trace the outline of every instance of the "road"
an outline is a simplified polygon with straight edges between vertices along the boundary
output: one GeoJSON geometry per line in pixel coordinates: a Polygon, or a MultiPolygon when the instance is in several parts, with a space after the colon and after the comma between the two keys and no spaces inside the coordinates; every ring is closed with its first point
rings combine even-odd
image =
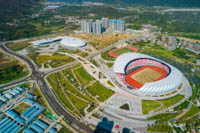
{"type": "MultiPolygon", "coordinates": [[[[58,100],[54,100],[56,99],[56,97],[50,89],[46,82],[45,81],[45,76],[53,72],[57,71],[57,69],[44,73],[40,72],[35,64],[31,60],[26,57],[15,52],[7,48],[5,44],[7,43],[0,43],[0,47],[6,52],[12,55],[16,56],[21,59],[28,64],[31,70],[32,70],[30,75],[28,76],[30,77],[23,78],[1,86],[0,89],[8,87],[19,83],[23,81],[34,80],[36,80],[38,83],[39,87],[40,87],[42,92],[46,98],[50,105],[55,111],[59,116],[63,115],[65,119],[73,125],[79,128],[79,129],[88,133],[92,133],[93,131],[90,127],[85,124],[86,123],[81,122],[64,109],[64,107],[60,104],[59,104],[58,100]]],[[[115,46],[118,42],[107,47],[102,49],[95,53],[88,56],[87,59],[90,59],[98,55],[99,54],[104,52],[110,49],[115,46]]],[[[75,62],[71,64],[69,65],[73,65],[77,63],[78,62],[75,62]]],[[[62,66],[61,68],[58,69],[62,69],[62,66]]],[[[124,41],[126,41],[125,39],[124,41]]]]}
{"type": "MultiPolygon", "coordinates": [[[[0,44],[0,47],[6,52],[13,55],[18,56],[16,57],[20,58],[26,62],[32,70],[32,71],[31,75],[25,80],[29,79],[33,79],[37,81],[40,88],[41,88],[42,92],[46,98],[50,105],[55,111],[58,115],[59,116],[64,116],[64,118],[68,120],[72,125],[74,125],[80,129],[88,133],[92,133],[94,131],[91,128],[78,120],[65,110],[64,107],[59,104],[57,100],[53,100],[56,99],[55,95],[48,89],[50,89],[46,83],[44,79],[45,75],[37,70],[36,66],[27,58],[26,57],[12,51],[8,49],[5,45],[6,44],[0,44]]],[[[21,82],[19,79],[18,81],[10,83],[0,87],[1,88],[7,87],[21,82]]],[[[24,79],[21,80],[24,81],[24,79]]]]}

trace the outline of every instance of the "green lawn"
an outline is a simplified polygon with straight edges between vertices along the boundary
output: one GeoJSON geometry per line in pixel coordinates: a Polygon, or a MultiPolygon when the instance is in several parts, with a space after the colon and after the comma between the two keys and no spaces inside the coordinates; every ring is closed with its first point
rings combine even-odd
{"type": "MultiPolygon", "coordinates": [[[[47,79],[48,81],[54,91],[60,99],[69,110],[74,111],[74,109],[70,102],[67,100],[62,90],[60,89],[62,88],[58,88],[58,86],[52,82],[48,77],[47,79]]],[[[55,82],[57,82],[56,80],[55,82]]]]}
{"type": "Polygon", "coordinates": [[[94,96],[97,96],[97,99],[101,102],[105,101],[106,100],[115,93],[114,92],[112,90],[108,89],[103,86],[98,82],[96,81],[95,83],[91,85],[86,88],[89,92],[90,93],[94,96]]]}
{"type": "Polygon", "coordinates": [[[175,96],[167,99],[155,101],[151,100],[142,100],[142,106],[143,114],[147,114],[152,111],[154,110],[158,111],[165,109],[177,103],[183,99],[185,97],[181,95],[177,95],[175,96]],[[156,109],[162,104],[161,108],[160,108],[157,110],[156,109]]]}
{"type": "Polygon", "coordinates": [[[80,97],[86,100],[87,101],[92,102],[90,103],[95,102],[97,102],[93,100],[95,99],[90,99],[92,98],[88,95],[87,94],[83,95],[80,91],[80,90],[77,89],[72,86],[68,80],[65,80],[65,79],[61,73],[62,72],[58,72],[58,77],[61,77],[59,78],[61,83],[61,84],[65,89],[78,96],[79,97],[80,97]]]}
{"type": "Polygon", "coordinates": [[[200,111],[200,109],[197,107],[193,105],[192,106],[186,114],[184,114],[180,119],[179,117],[179,122],[184,121],[185,121],[185,119],[194,115],[200,111]]]}
{"type": "Polygon", "coordinates": [[[83,67],[79,67],[81,68],[74,69],[74,71],[78,79],[81,83],[81,84],[86,85],[91,81],[92,81],[95,79],[89,75],[84,69],[83,67]]]}
{"type": "Polygon", "coordinates": [[[187,101],[184,102],[174,108],[175,111],[180,111],[187,108],[189,104],[189,102],[187,101]]]}
{"type": "MultiPolygon", "coordinates": [[[[114,61],[116,58],[109,55],[109,52],[113,50],[112,48],[111,50],[109,50],[101,54],[101,57],[106,60],[109,60],[114,61]]],[[[115,48],[114,47],[114,49],[115,49],[115,48]]]]}
{"type": "Polygon", "coordinates": [[[68,80],[69,82],[70,80],[70,83],[77,87],[81,86],[80,85],[74,76],[72,72],[72,69],[66,69],[62,71],[65,76],[68,80]]]}
{"type": "Polygon", "coordinates": [[[160,108],[160,103],[158,101],[146,100],[142,100],[142,110],[143,114],[147,114],[152,111],[158,108],[159,106],[160,108]]]}
{"type": "Polygon", "coordinates": [[[152,132],[172,132],[173,131],[171,127],[166,123],[163,123],[159,124],[153,125],[147,128],[147,131],[152,132]]]}
{"type": "Polygon", "coordinates": [[[55,53],[52,55],[40,55],[32,53],[29,53],[27,56],[33,60],[38,66],[39,67],[41,67],[43,63],[44,64],[45,64],[46,69],[47,68],[49,64],[52,68],[54,68],[70,63],[74,61],[74,59],[68,56],[56,53],[55,53]]]}
{"type": "Polygon", "coordinates": [[[162,113],[164,114],[160,114],[147,118],[147,120],[154,120],[162,122],[163,121],[167,121],[172,119],[176,117],[179,113],[162,113]]]}
{"type": "Polygon", "coordinates": [[[183,99],[185,97],[181,95],[176,95],[176,96],[166,99],[162,100],[158,100],[162,103],[163,103],[164,106],[163,106],[159,109],[162,110],[171,106],[177,103],[183,99]]]}
{"type": "Polygon", "coordinates": [[[87,106],[88,102],[86,102],[76,97],[69,93],[70,92],[65,91],[68,97],[76,108],[77,108],[80,113],[80,114],[84,116],[85,115],[84,110],[85,107],[87,106]]]}
{"type": "Polygon", "coordinates": [[[106,64],[110,69],[112,67],[114,63],[106,63],[106,64]]]}
{"type": "Polygon", "coordinates": [[[76,114],[80,116],[84,116],[84,108],[89,104],[93,105],[90,109],[90,111],[97,107],[97,101],[92,98],[91,96],[86,93],[85,94],[81,93],[78,89],[73,87],[69,81],[64,78],[64,75],[62,75],[62,72],[58,72],[55,74],[51,74],[48,78],[47,77],[48,81],[57,95],[67,108],[76,114]],[[56,83],[60,83],[64,88],[64,93],[62,89],[58,87],[58,84],[56,84],[50,80],[50,78],[54,80],[56,83]],[[59,81],[57,80],[56,75],[58,76],[59,81]],[[74,105],[76,108],[76,109],[72,106],[74,105]],[[65,95],[66,93],[67,97],[65,95]],[[73,104],[73,105],[71,104],[72,102],[73,104]]]}
{"type": "Polygon", "coordinates": [[[134,51],[128,48],[122,48],[113,52],[118,55],[119,55],[130,52],[132,52],[134,51]]]}

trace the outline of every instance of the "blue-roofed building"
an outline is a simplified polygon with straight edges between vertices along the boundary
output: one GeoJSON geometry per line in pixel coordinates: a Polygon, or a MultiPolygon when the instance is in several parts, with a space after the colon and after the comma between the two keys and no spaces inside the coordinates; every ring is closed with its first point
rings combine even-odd
{"type": "Polygon", "coordinates": [[[14,111],[10,110],[8,110],[8,112],[7,110],[5,114],[10,117],[14,119],[19,115],[14,111]]]}
{"type": "Polygon", "coordinates": [[[40,104],[37,103],[33,104],[39,108],[43,108],[44,107],[40,104]]]}
{"type": "Polygon", "coordinates": [[[26,97],[30,99],[35,99],[35,96],[29,93],[27,93],[26,97]]]}
{"type": "Polygon", "coordinates": [[[15,122],[14,121],[10,121],[9,123],[4,126],[5,127],[0,128],[0,132],[3,133],[8,129],[11,127],[9,126],[12,126],[15,122]]]}
{"type": "Polygon", "coordinates": [[[0,107],[4,104],[0,99],[0,107]]]}
{"type": "Polygon", "coordinates": [[[52,129],[51,127],[48,131],[48,133],[56,133],[57,130],[56,129],[52,127],[52,129]]]}
{"type": "Polygon", "coordinates": [[[15,88],[21,92],[24,92],[26,90],[20,87],[17,87],[15,88]]]}
{"type": "Polygon", "coordinates": [[[25,133],[36,133],[34,131],[28,128],[27,128],[22,132],[25,133]]]}
{"type": "Polygon", "coordinates": [[[35,102],[27,98],[25,98],[24,101],[28,103],[33,105],[34,103],[35,105],[35,102]]]}
{"type": "Polygon", "coordinates": [[[32,115],[26,122],[28,124],[29,123],[39,115],[41,114],[39,113],[42,113],[44,109],[42,108],[40,108],[37,112],[32,115]]]}
{"type": "Polygon", "coordinates": [[[9,93],[15,97],[18,95],[17,93],[12,90],[9,92],[9,93]]]}
{"type": "Polygon", "coordinates": [[[0,121],[0,125],[9,119],[10,118],[6,117],[0,121]]]}
{"type": "Polygon", "coordinates": [[[12,124],[6,131],[3,132],[5,133],[9,133],[18,126],[17,123],[12,124]]]}
{"type": "Polygon", "coordinates": [[[4,96],[9,99],[13,99],[15,97],[9,93],[6,93],[4,96]]]}
{"type": "Polygon", "coordinates": [[[9,133],[15,133],[22,127],[18,125],[9,133]]]}
{"type": "Polygon", "coordinates": [[[15,120],[19,123],[22,124],[26,123],[25,122],[25,120],[19,116],[17,116],[15,120]]]}
{"type": "Polygon", "coordinates": [[[11,118],[8,119],[0,125],[0,129],[1,129],[13,120],[9,119],[11,118]]]}
{"type": "Polygon", "coordinates": [[[0,100],[5,103],[9,100],[3,96],[0,96],[0,100]]]}
{"type": "Polygon", "coordinates": [[[35,107],[33,106],[30,107],[20,115],[23,117],[24,117],[35,107]]]}
{"type": "Polygon", "coordinates": [[[35,120],[34,123],[35,124],[39,126],[43,129],[44,129],[44,130],[48,128],[49,125],[47,123],[40,120],[35,120]]]}
{"type": "Polygon", "coordinates": [[[13,93],[14,91],[17,95],[21,93],[20,92],[19,90],[15,88],[14,90],[13,88],[13,93]]]}
{"type": "Polygon", "coordinates": [[[37,112],[35,111],[39,110],[37,108],[33,108],[33,110],[32,110],[24,117],[28,119],[29,118],[35,113],[37,112]]]}
{"type": "Polygon", "coordinates": [[[31,124],[29,127],[32,129],[34,130],[32,131],[36,131],[38,133],[43,133],[44,130],[38,126],[34,124],[31,124]]]}

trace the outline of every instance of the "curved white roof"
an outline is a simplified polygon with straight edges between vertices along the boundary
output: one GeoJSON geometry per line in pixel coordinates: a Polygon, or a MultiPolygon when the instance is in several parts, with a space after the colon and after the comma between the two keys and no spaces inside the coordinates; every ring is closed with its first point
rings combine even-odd
{"type": "Polygon", "coordinates": [[[183,76],[181,72],[177,69],[171,65],[168,64],[160,60],[150,56],[142,54],[136,53],[127,53],[120,55],[116,60],[114,64],[114,72],[117,73],[125,74],[125,68],[127,64],[128,63],[133,60],[135,59],[142,58],[147,58],[156,60],[162,62],[167,65],[171,68],[171,73],[165,78],[161,80],[155,81],[156,82],[145,83],[138,91],[142,93],[151,95],[158,94],[165,94],[170,92],[174,90],[178,87],[179,87],[182,82],[183,78],[183,76]]]}
{"type": "Polygon", "coordinates": [[[78,38],[70,37],[66,37],[62,39],[61,42],[61,46],[66,47],[76,47],[74,48],[82,47],[86,45],[86,42],[78,38]]]}

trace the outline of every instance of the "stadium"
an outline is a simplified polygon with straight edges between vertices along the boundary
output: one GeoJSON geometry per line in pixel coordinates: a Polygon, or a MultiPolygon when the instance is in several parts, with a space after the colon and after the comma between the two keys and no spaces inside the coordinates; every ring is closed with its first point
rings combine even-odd
{"type": "Polygon", "coordinates": [[[70,37],[66,37],[62,39],[61,42],[61,46],[65,48],[72,49],[76,49],[83,48],[87,46],[87,43],[84,41],[78,38],[70,37]]]}
{"type": "Polygon", "coordinates": [[[179,70],[172,66],[160,60],[153,57],[142,54],[131,52],[133,53],[126,53],[119,56],[116,60],[114,64],[114,68],[115,78],[121,87],[125,88],[128,91],[137,95],[144,96],[159,97],[157,96],[167,95],[174,92],[178,89],[181,88],[183,80],[183,76],[181,72],[179,70]]]}
{"type": "Polygon", "coordinates": [[[63,36],[60,37],[50,38],[34,41],[30,42],[33,46],[40,47],[45,47],[50,45],[56,42],[59,42],[60,44],[60,46],[64,47],[62,48],[73,49],[78,49],[83,48],[87,46],[87,43],[84,41],[78,38],[63,36]]]}

